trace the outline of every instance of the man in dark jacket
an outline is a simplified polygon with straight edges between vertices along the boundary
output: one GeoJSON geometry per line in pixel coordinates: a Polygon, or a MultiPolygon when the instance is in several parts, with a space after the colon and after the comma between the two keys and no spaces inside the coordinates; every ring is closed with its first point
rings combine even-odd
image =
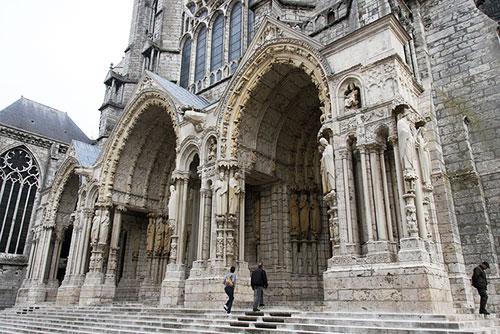
{"type": "Polygon", "coordinates": [[[253,307],[253,311],[261,311],[257,308],[263,300],[263,289],[268,287],[268,285],[266,273],[263,269],[263,264],[259,262],[257,270],[252,272],[251,279],[251,284],[252,288],[255,292],[253,307]]]}
{"type": "Polygon", "coordinates": [[[478,266],[474,268],[472,279],[472,285],[477,289],[480,296],[480,306],[479,313],[484,315],[490,314],[486,309],[486,304],[488,299],[487,290],[487,280],[485,272],[486,269],[489,269],[489,265],[488,262],[484,262],[478,266]]]}

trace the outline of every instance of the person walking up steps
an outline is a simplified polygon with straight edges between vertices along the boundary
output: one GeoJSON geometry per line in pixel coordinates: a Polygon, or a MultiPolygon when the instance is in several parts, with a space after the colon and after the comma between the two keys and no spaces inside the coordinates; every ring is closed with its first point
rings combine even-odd
{"type": "Polygon", "coordinates": [[[227,295],[228,295],[228,299],[227,301],[223,306],[225,311],[229,314],[231,313],[231,310],[234,298],[234,292],[236,281],[235,267],[231,265],[230,272],[231,273],[226,274],[223,284],[224,284],[224,289],[227,295]]]}
{"type": "Polygon", "coordinates": [[[253,290],[255,294],[253,306],[253,311],[259,311],[258,306],[262,303],[263,299],[263,289],[268,287],[267,276],[265,270],[263,270],[263,264],[259,263],[257,269],[252,272],[251,279],[251,285],[253,290]]]}
{"type": "Polygon", "coordinates": [[[480,265],[474,268],[472,279],[472,285],[477,289],[480,296],[480,306],[479,313],[487,315],[490,314],[486,309],[486,304],[488,299],[487,288],[487,284],[488,284],[485,272],[485,270],[490,268],[489,263],[487,262],[482,262],[480,265]]]}

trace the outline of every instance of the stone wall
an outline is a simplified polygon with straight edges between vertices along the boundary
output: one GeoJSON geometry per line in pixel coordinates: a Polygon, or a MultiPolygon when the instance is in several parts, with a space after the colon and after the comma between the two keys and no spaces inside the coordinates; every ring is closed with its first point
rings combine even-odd
{"type": "MultiPolygon", "coordinates": [[[[452,190],[455,211],[468,274],[481,260],[496,264],[500,237],[500,190],[500,146],[498,140],[500,121],[498,110],[498,101],[500,97],[500,46],[496,30],[496,24],[479,11],[472,0],[458,1],[429,1],[423,6],[426,40],[431,58],[433,96],[446,170],[452,190]]],[[[493,265],[490,274],[493,284],[492,295],[498,288],[498,267],[493,265]]],[[[498,301],[490,300],[498,305],[498,301]]]]}

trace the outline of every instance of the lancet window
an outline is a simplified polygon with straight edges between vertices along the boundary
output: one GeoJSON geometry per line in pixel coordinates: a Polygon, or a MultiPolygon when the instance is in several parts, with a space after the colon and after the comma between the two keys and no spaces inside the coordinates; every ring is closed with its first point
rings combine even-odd
{"type": "Polygon", "coordinates": [[[223,49],[224,23],[224,15],[219,15],[214,22],[213,26],[211,50],[211,63],[210,72],[218,69],[222,66],[223,60],[223,53],[224,47],[223,49]]]}
{"type": "Polygon", "coordinates": [[[242,7],[241,3],[236,3],[233,8],[230,15],[230,26],[229,49],[229,62],[241,56],[241,51],[242,29],[242,7]]]}
{"type": "Polygon", "coordinates": [[[188,86],[189,82],[190,69],[191,47],[191,38],[188,38],[185,42],[182,50],[181,69],[180,81],[180,85],[185,88],[188,86]]]}
{"type": "Polygon", "coordinates": [[[195,81],[199,80],[204,77],[205,71],[206,48],[206,28],[202,27],[199,32],[197,39],[196,48],[196,52],[195,75],[195,81]]]}

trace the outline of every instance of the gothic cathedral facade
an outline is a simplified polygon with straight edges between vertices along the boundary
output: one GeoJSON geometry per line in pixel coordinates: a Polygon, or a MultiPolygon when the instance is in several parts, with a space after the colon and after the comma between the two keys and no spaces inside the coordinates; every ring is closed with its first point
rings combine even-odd
{"type": "MultiPolygon", "coordinates": [[[[249,273],[262,261],[270,279],[265,303],[279,305],[321,304],[328,310],[365,310],[451,313],[474,309],[476,294],[470,286],[471,269],[481,261],[490,262],[490,295],[499,291],[498,258],[500,239],[500,145],[498,141],[500,86],[500,47],[496,23],[479,10],[473,0],[135,0],[129,42],[123,60],[108,72],[97,145],[72,143],[50,187],[43,191],[31,224],[33,233],[26,276],[17,295],[18,306],[50,301],[62,305],[93,305],[112,302],[137,302],[168,306],[219,308],[225,298],[221,282],[230,265],[237,267],[236,303],[247,308],[253,299],[249,273]],[[65,258],[60,255],[64,244],[70,249],[65,258]]],[[[500,299],[492,296],[489,308],[498,310],[500,299]]]]}

